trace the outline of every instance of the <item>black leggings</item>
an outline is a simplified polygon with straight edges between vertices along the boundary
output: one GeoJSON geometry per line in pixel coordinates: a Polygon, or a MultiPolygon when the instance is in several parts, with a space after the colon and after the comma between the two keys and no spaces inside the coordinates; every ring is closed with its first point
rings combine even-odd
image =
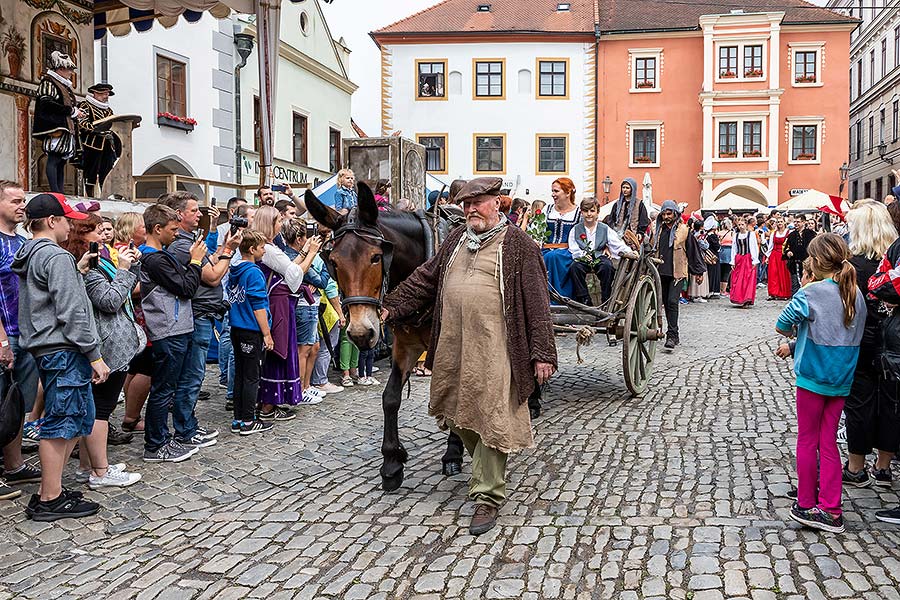
{"type": "Polygon", "coordinates": [[[52,192],[64,193],[65,173],[65,168],[68,160],[60,154],[49,152],[47,153],[46,172],[49,187],[52,192]]]}
{"type": "Polygon", "coordinates": [[[676,279],[670,276],[660,275],[662,303],[666,317],[667,325],[667,337],[679,337],[678,321],[679,311],[679,301],[683,285],[684,279],[676,279]]]}
{"type": "Polygon", "coordinates": [[[126,378],[128,374],[127,370],[112,372],[104,383],[100,384],[92,384],[92,391],[95,407],[95,420],[108,421],[117,403],[126,378]]]}

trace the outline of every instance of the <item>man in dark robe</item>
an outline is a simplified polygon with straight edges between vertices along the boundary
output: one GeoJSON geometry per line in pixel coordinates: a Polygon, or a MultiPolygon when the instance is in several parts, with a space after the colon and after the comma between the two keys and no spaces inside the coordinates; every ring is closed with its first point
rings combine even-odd
{"type": "Polygon", "coordinates": [[[106,178],[121,154],[122,144],[118,136],[107,128],[96,123],[115,114],[108,103],[109,97],[114,95],[113,86],[107,83],[98,83],[88,88],[89,95],[77,107],[84,113],[78,120],[79,133],[82,146],[82,165],[86,196],[92,197],[101,190],[106,178]]]}
{"type": "Polygon", "coordinates": [[[630,231],[635,234],[640,241],[646,234],[650,224],[649,214],[643,202],[636,195],[637,185],[633,178],[627,178],[621,183],[620,195],[604,222],[614,230],[618,235],[628,242],[630,236],[625,236],[625,231],[630,231]]]}
{"type": "Polygon", "coordinates": [[[46,157],[46,174],[51,192],[64,193],[65,168],[67,162],[78,154],[80,149],[75,120],[83,116],[78,106],[71,79],[77,67],[69,55],[54,50],[50,58],[50,69],[42,78],[37,90],[32,129],[32,137],[41,140],[46,157]]]}

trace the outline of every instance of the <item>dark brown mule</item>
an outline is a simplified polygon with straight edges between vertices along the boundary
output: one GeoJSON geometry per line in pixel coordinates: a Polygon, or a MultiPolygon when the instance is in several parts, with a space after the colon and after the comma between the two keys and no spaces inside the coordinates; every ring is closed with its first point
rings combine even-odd
{"type": "MultiPolygon", "coordinates": [[[[358,183],[358,207],[344,216],[324,204],[308,189],[305,194],[305,204],[312,218],[333,231],[333,238],[326,246],[323,257],[342,294],[342,306],[348,318],[347,336],[362,350],[374,348],[381,335],[380,310],[384,295],[403,281],[420,265],[426,261],[427,252],[424,231],[420,220],[412,213],[389,211],[379,212],[372,192],[364,183],[358,183]]],[[[383,464],[380,470],[383,490],[394,491],[402,484],[404,464],[409,456],[399,438],[398,417],[403,387],[419,357],[428,347],[432,324],[430,319],[416,326],[392,326],[394,338],[392,370],[382,397],[385,422],[382,446],[383,464]]],[[[461,469],[462,444],[458,437],[451,436],[443,461],[445,474],[458,474],[461,469]]]]}

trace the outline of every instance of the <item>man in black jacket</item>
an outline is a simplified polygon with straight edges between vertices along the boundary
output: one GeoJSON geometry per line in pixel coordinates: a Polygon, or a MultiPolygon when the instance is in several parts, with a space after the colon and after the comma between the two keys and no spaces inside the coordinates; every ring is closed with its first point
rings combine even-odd
{"type": "Polygon", "coordinates": [[[46,174],[51,192],[64,193],[65,168],[67,161],[76,156],[80,149],[75,120],[82,117],[83,113],[78,107],[71,80],[77,65],[69,56],[58,51],[53,51],[50,57],[50,68],[41,80],[37,91],[32,130],[32,137],[41,140],[46,157],[46,174]]]}
{"type": "Polygon", "coordinates": [[[793,296],[800,288],[800,281],[802,274],[802,263],[809,256],[807,251],[809,244],[816,235],[812,228],[808,227],[805,215],[800,215],[795,221],[795,228],[788,236],[785,242],[785,249],[784,254],[791,280],[791,292],[793,296]]]}

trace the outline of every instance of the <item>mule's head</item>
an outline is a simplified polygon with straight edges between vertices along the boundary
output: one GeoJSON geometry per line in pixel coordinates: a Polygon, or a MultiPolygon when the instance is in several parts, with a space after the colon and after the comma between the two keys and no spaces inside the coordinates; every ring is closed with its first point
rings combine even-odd
{"type": "Polygon", "coordinates": [[[308,189],[305,194],[305,202],[308,211],[315,220],[332,231],[336,236],[324,258],[342,294],[345,315],[348,320],[347,336],[362,350],[374,348],[380,337],[380,303],[382,299],[383,283],[388,276],[384,262],[385,253],[390,251],[390,246],[377,231],[378,208],[372,192],[366,184],[359,182],[358,187],[358,207],[348,215],[342,215],[324,204],[308,189]]]}

